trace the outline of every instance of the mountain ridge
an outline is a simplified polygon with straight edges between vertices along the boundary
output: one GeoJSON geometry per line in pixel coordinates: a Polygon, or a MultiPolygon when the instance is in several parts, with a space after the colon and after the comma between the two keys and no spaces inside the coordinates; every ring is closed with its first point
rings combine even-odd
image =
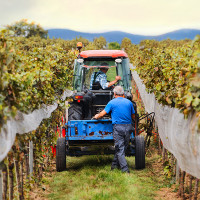
{"type": "Polygon", "coordinates": [[[97,37],[103,36],[106,40],[108,42],[116,42],[121,43],[122,39],[126,37],[130,39],[133,43],[138,44],[142,40],[148,39],[152,39],[160,41],[163,40],[168,39],[168,38],[173,40],[194,39],[195,36],[199,34],[200,36],[200,30],[198,29],[181,29],[155,36],[147,35],[142,35],[129,33],[121,31],[111,31],[99,33],[91,33],[75,31],[68,29],[46,29],[48,30],[48,34],[50,38],[60,38],[66,40],[71,40],[81,36],[82,37],[87,39],[92,42],[94,38],[97,37]]]}

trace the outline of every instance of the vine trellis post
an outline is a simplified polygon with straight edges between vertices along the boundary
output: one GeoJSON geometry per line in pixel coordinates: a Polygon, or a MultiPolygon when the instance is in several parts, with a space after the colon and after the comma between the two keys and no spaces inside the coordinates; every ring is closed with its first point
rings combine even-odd
{"type": "Polygon", "coordinates": [[[2,200],[3,190],[3,177],[2,173],[1,162],[0,165],[0,200],[2,200]]]}
{"type": "Polygon", "coordinates": [[[31,141],[29,141],[29,163],[30,177],[33,173],[33,142],[31,141]]]}
{"type": "Polygon", "coordinates": [[[66,106],[65,115],[65,122],[68,122],[68,101],[65,101],[65,108],[66,106]]]}

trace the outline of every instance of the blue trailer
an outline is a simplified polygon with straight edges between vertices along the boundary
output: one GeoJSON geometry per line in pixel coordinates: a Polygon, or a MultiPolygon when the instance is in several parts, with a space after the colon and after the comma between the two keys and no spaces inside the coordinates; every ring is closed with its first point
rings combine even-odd
{"type": "MultiPolygon", "coordinates": [[[[66,136],[67,149],[66,154],[72,156],[88,155],[97,154],[112,154],[114,153],[113,134],[113,130],[112,123],[110,119],[104,119],[102,120],[75,120],[69,121],[66,125],[67,129],[66,136]],[[83,147],[84,144],[84,148],[81,148],[77,149],[77,147],[83,147]],[[99,148],[94,148],[96,147],[100,147],[101,149],[99,152],[99,148]]],[[[135,152],[133,148],[132,149],[131,153],[129,150],[129,155],[134,155],[135,152]]],[[[130,139],[130,140],[134,139],[134,135],[132,132],[130,139]]]]}
{"type": "MultiPolygon", "coordinates": [[[[62,137],[57,139],[56,154],[56,167],[57,171],[62,171],[66,169],[66,156],[71,156],[94,155],[101,155],[114,154],[114,145],[113,136],[112,123],[110,119],[105,119],[101,120],[71,120],[66,123],[66,137],[62,137]]],[[[145,146],[144,137],[140,135],[136,136],[134,132],[130,136],[130,143],[126,153],[127,156],[135,156],[135,169],[141,169],[145,167],[145,146]]]]}

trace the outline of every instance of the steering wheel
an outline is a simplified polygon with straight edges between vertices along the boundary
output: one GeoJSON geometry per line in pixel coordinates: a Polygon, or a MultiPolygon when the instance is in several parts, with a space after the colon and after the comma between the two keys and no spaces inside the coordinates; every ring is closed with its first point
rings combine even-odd
{"type": "Polygon", "coordinates": [[[120,84],[122,81],[123,80],[118,80],[118,82],[114,85],[116,86],[120,86],[120,84]]]}
{"type": "Polygon", "coordinates": [[[119,86],[119,83],[120,79],[118,82],[108,88],[112,91],[113,91],[113,90],[115,86],[119,86]]]}

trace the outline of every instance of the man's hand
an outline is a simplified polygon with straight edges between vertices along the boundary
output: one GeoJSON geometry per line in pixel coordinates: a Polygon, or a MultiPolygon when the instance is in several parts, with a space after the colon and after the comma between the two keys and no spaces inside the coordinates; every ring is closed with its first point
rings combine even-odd
{"type": "Polygon", "coordinates": [[[120,79],[121,81],[121,76],[116,76],[114,81],[111,81],[108,86],[109,87],[113,85],[119,81],[120,79]]]}
{"type": "Polygon", "coordinates": [[[93,118],[94,119],[98,119],[99,115],[100,114],[96,114],[93,118]]]}
{"type": "Polygon", "coordinates": [[[98,114],[97,114],[92,118],[97,119],[101,118],[108,113],[104,112],[106,111],[104,110],[102,111],[98,114]]]}
{"type": "Polygon", "coordinates": [[[115,79],[117,81],[121,80],[121,76],[116,76],[115,79]]]}

